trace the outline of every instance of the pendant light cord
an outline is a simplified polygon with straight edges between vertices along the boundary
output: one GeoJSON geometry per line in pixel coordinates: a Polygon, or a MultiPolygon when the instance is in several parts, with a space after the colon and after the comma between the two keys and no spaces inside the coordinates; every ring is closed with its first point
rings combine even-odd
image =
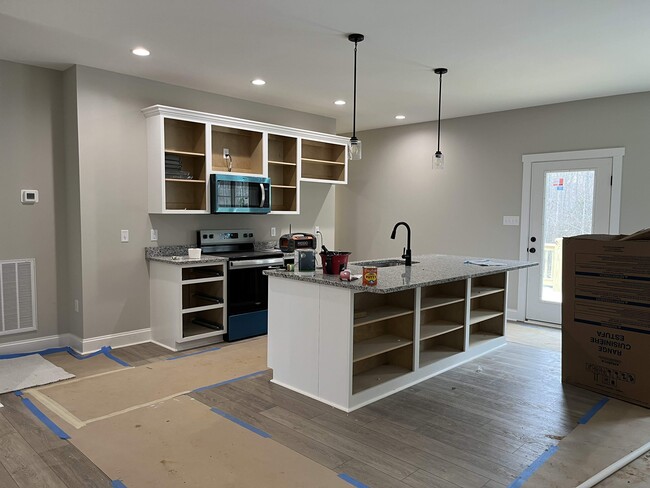
{"type": "Polygon", "coordinates": [[[442,81],[442,77],[443,73],[441,72],[439,75],[439,96],[438,125],[438,145],[437,152],[440,152],[440,127],[441,123],[440,119],[441,115],[441,99],[442,81]]]}
{"type": "Polygon", "coordinates": [[[357,41],[355,41],[354,56],[354,78],[353,101],[353,137],[356,137],[356,104],[357,82],[357,41]]]}

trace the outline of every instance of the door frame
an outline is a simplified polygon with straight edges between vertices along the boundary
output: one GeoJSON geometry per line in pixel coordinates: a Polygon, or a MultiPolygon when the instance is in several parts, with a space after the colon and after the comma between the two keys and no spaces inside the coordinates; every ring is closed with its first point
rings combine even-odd
{"type": "MultiPolygon", "coordinates": [[[[620,229],[621,190],[623,157],[625,153],[625,147],[610,148],[533,154],[522,155],[523,170],[522,183],[522,198],[520,218],[520,227],[519,260],[527,261],[528,236],[530,231],[530,208],[532,164],[539,162],[565,161],[587,159],[608,158],[612,160],[612,181],[610,205],[609,234],[618,234],[620,229]]],[[[518,284],[517,307],[514,313],[509,314],[511,319],[526,322],[525,317],[528,275],[527,268],[519,271],[518,284]]]]}

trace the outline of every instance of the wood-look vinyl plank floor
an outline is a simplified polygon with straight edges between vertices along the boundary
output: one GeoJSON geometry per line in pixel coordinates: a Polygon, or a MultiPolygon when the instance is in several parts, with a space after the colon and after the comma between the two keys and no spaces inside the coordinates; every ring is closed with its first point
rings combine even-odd
{"type": "MultiPolygon", "coordinates": [[[[509,485],[529,463],[574,428],[576,421],[603,396],[560,383],[560,356],[558,352],[512,343],[492,353],[348,414],[269,382],[271,372],[190,395],[199,401],[227,412],[271,434],[272,439],[339,473],[345,473],[373,488],[503,488],[509,485]]],[[[1,395],[0,401],[7,406],[0,409],[0,487],[44,486],[58,488],[111,486],[110,479],[69,443],[61,440],[42,426],[14,395],[1,395]]],[[[114,355],[135,367],[170,357],[211,349],[215,345],[175,354],[156,344],[148,343],[112,350],[114,355]]]]}

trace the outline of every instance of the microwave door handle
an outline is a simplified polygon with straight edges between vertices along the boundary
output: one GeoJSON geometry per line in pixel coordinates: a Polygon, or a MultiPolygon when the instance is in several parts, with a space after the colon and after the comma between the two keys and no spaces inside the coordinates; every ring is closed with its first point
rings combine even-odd
{"type": "Polygon", "coordinates": [[[263,183],[259,183],[262,195],[261,204],[260,203],[260,208],[264,208],[266,199],[266,194],[265,187],[263,183]]]}

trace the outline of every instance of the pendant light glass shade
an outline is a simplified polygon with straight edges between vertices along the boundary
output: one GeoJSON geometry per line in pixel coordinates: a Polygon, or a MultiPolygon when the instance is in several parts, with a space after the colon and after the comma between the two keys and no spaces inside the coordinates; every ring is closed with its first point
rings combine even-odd
{"type": "Polygon", "coordinates": [[[441,116],[441,103],[442,81],[442,75],[449,71],[445,68],[437,68],[433,70],[435,74],[439,75],[439,86],[438,109],[438,141],[437,150],[434,155],[432,159],[432,167],[439,170],[444,169],[444,154],[440,150],[440,138],[441,116]]]}
{"type": "Polygon", "coordinates": [[[362,160],[362,142],[354,135],[350,140],[348,144],[348,160],[362,160]]]}
{"type": "Polygon", "coordinates": [[[348,160],[360,160],[362,157],[362,143],[356,136],[356,112],[357,72],[357,44],[364,40],[364,35],[356,33],[348,35],[348,40],[355,43],[354,54],[354,86],[353,109],[353,134],[348,145],[348,160]]]}

